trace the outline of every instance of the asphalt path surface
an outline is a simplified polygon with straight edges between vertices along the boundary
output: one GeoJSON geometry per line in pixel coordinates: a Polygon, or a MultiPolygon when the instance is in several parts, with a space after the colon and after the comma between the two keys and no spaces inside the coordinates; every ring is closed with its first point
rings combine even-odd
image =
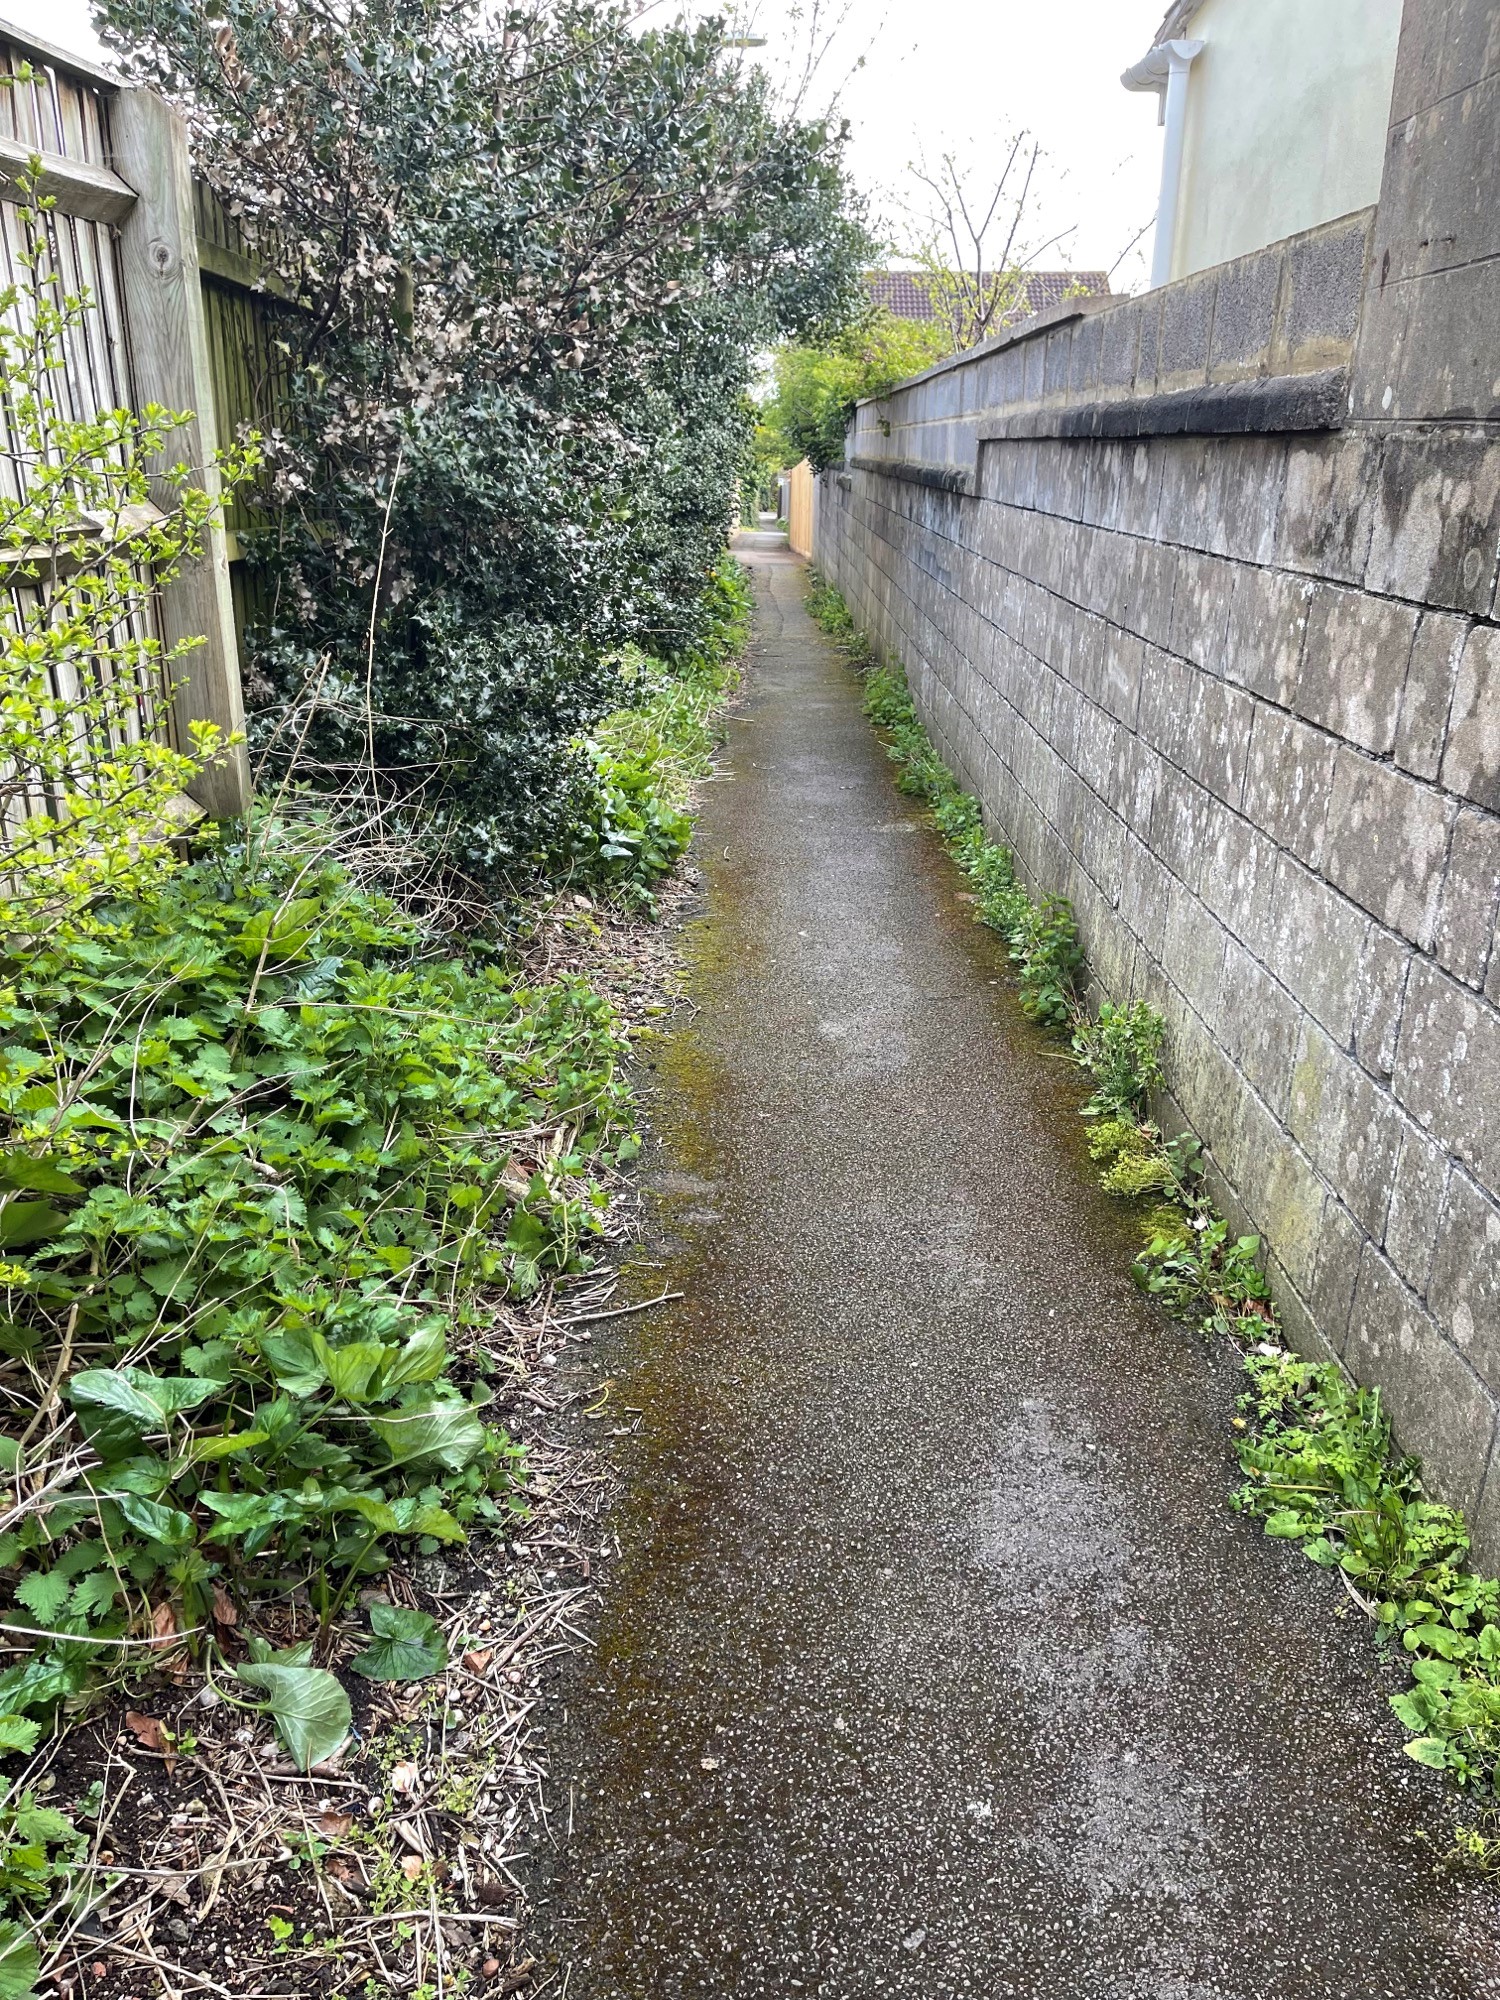
{"type": "Polygon", "coordinates": [[[1444,1782],[1406,1759],[1386,1695],[1401,1683],[1338,1584],[1229,1510],[1234,1366],[1146,1304],[1127,1281],[1133,1225],[1092,1183],[1069,1068],[1017,1012],[999,943],[974,924],[956,872],[893,781],[850,672],[802,610],[805,573],[767,537],[749,537],[758,608],[748,678],[696,841],[704,903],[684,933],[694,1014],[656,1055],[651,1236],[631,1277],[639,1295],[682,1288],[683,1303],[613,1325],[597,1356],[640,1425],[622,1444],[626,1486],[596,1654],[553,1697],[554,1797],[566,1793],[574,1832],[540,1888],[570,2000],[763,2000],[802,1993],[828,2000],[1415,2000],[1500,1994],[1496,1891],[1439,1871],[1453,1816],[1444,1782]]]}

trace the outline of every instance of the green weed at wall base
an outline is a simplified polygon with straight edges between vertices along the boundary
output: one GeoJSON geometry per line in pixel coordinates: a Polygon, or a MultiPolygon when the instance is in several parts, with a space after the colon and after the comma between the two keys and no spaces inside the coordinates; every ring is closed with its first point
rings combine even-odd
{"type": "MultiPolygon", "coordinates": [[[[1199,1145],[1188,1134],[1168,1140],[1150,1116],[1162,1075],[1163,1021],[1145,1002],[1089,1010],[1083,998],[1084,958],[1071,908],[1061,896],[1034,900],[1017,879],[1010,851],[986,838],[978,799],[964,792],[933,748],[901,674],[878,664],[838,593],[815,579],[807,608],[865,676],[864,710],[883,734],[902,791],[923,801],[952,856],[974,887],[976,917],[1007,940],[1025,1013],[1063,1036],[1092,1087],[1080,1114],[1091,1121],[1090,1149],[1107,1190],[1137,1205],[1144,1243],[1131,1273],[1144,1293],[1207,1335],[1224,1335],[1240,1348],[1248,1380],[1234,1420],[1244,1482],[1230,1502],[1321,1567],[1338,1571],[1349,1597],[1369,1616],[1382,1647],[1406,1657],[1413,1681],[1390,1705],[1409,1734],[1407,1754],[1466,1786],[1492,1793],[1500,1788],[1500,1584],[1469,1569],[1469,1534],[1461,1514],[1426,1497],[1418,1462],[1395,1451],[1378,1389],[1356,1387],[1335,1363],[1304,1360],[1286,1349],[1256,1236],[1234,1236],[1207,1194],[1199,1145]]],[[[1490,1866],[1492,1842],[1471,1832],[1458,1851],[1476,1865],[1490,1866]]]]}

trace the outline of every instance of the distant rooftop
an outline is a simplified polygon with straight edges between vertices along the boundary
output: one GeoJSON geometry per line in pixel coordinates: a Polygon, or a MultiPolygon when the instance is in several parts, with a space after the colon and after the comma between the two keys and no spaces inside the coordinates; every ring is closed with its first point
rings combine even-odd
{"type": "MultiPolygon", "coordinates": [[[[1005,317],[1007,322],[1027,317],[1063,302],[1067,296],[1081,292],[1106,296],[1111,292],[1107,271],[1036,271],[1025,274],[1024,302],[1005,317]]],[[[899,318],[930,322],[936,315],[926,275],[920,271],[887,271],[866,272],[863,281],[873,301],[899,318]]],[[[985,273],[984,281],[989,284],[994,274],[985,273]]]]}

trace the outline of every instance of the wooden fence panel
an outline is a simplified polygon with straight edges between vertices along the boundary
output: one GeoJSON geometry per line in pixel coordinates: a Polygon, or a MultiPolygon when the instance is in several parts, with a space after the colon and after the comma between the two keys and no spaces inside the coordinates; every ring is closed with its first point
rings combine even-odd
{"type": "MultiPolygon", "coordinates": [[[[194,187],[197,242],[215,414],[221,440],[232,440],[246,427],[266,434],[291,427],[292,409],[286,349],[279,337],[279,289],[273,274],[264,273],[253,243],[208,187],[199,181],[194,187]]],[[[246,623],[269,616],[273,608],[253,563],[246,556],[245,539],[267,521],[253,491],[244,491],[233,500],[225,515],[234,607],[242,654],[246,623]]]]}
{"type": "MultiPolygon", "coordinates": [[[[7,28],[0,38],[0,73],[15,75],[23,62],[41,73],[35,80],[0,88],[0,284],[10,281],[20,243],[16,178],[34,154],[42,157],[42,191],[57,201],[50,226],[60,291],[88,291],[97,307],[69,337],[63,378],[56,386],[59,403],[73,417],[152,402],[195,414],[193,424],[170,439],[172,459],[187,459],[206,488],[214,489],[215,408],[196,246],[196,219],[185,129],[176,113],[150,92],[123,89],[105,70],[7,28]]],[[[206,718],[232,733],[244,726],[240,677],[223,528],[207,535],[204,554],[153,595],[153,634],[169,646],[186,637],[203,640],[173,666],[173,677],[183,683],[174,701],[173,734],[185,741],[187,723],[206,718]]],[[[198,802],[214,816],[235,816],[249,803],[248,764],[239,748],[191,787],[198,802]]],[[[64,729],[77,690],[58,686],[59,722],[64,729]]]]}
{"type": "Polygon", "coordinates": [[[792,552],[804,558],[810,558],[813,544],[814,512],[816,501],[816,486],[809,461],[804,459],[791,469],[788,475],[788,543],[792,552]]]}

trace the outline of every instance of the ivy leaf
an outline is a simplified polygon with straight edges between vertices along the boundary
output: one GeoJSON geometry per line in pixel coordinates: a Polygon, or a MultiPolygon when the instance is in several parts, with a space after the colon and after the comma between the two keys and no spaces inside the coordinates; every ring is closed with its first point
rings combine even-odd
{"type": "Polygon", "coordinates": [[[252,1633],[247,1636],[247,1648],[251,1662],[257,1665],[272,1664],[293,1667],[306,1667],[312,1665],[313,1643],[310,1639],[286,1648],[275,1649],[264,1638],[252,1633]]]}
{"type": "Polygon", "coordinates": [[[369,1617],[375,1641],[350,1662],[354,1670],[371,1679],[382,1681],[419,1681],[445,1671],[448,1661],[446,1640],[435,1619],[417,1610],[385,1603],[372,1604],[369,1617]]]}
{"type": "Polygon", "coordinates": [[[334,1675],[325,1669],[268,1661],[243,1664],[236,1669],[238,1679],[266,1694],[269,1710],[284,1744],[296,1765],[303,1771],[333,1755],[346,1741],[353,1723],[348,1696],[334,1675]]]}
{"type": "Polygon", "coordinates": [[[1448,1747],[1442,1739],[1434,1737],[1422,1737],[1404,1744],[1405,1753],[1420,1764],[1438,1770],[1445,1769],[1448,1761],[1448,1747]]]}

